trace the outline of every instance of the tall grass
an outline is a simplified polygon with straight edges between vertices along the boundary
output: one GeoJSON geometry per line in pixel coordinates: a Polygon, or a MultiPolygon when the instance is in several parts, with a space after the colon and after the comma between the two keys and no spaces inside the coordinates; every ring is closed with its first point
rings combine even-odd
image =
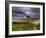
{"type": "Polygon", "coordinates": [[[36,24],[12,24],[12,31],[19,31],[30,30],[40,30],[40,24],[34,25],[36,24]]]}

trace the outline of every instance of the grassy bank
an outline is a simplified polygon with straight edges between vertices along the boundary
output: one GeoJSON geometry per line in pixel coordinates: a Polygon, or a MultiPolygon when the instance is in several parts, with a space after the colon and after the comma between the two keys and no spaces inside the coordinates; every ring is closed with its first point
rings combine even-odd
{"type": "Polygon", "coordinates": [[[33,24],[12,24],[12,31],[18,31],[29,30],[39,30],[40,28],[40,24],[37,25],[33,24]]]}

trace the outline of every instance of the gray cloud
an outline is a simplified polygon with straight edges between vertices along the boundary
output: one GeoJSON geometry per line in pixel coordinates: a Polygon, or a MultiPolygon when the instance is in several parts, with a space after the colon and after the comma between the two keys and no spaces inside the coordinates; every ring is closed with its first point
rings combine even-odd
{"type": "Polygon", "coordinates": [[[13,16],[17,16],[17,14],[21,14],[27,16],[31,16],[33,18],[40,18],[40,8],[36,8],[24,7],[13,7],[12,10],[13,16]]]}

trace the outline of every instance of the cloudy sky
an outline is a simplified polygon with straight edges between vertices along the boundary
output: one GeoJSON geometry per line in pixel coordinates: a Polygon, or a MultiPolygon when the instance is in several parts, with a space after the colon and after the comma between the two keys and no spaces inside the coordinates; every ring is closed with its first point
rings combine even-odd
{"type": "Polygon", "coordinates": [[[40,8],[36,8],[24,7],[12,7],[12,17],[15,18],[13,17],[17,18],[21,18],[22,17],[23,18],[25,16],[30,16],[32,18],[40,18],[40,8]]]}

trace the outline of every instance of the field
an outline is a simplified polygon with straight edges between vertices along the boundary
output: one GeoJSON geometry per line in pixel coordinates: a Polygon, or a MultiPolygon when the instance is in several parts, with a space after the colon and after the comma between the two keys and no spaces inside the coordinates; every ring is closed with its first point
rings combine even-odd
{"type": "Polygon", "coordinates": [[[40,30],[40,24],[35,25],[37,24],[20,24],[12,23],[12,31],[19,31],[30,30],[40,30]]]}

